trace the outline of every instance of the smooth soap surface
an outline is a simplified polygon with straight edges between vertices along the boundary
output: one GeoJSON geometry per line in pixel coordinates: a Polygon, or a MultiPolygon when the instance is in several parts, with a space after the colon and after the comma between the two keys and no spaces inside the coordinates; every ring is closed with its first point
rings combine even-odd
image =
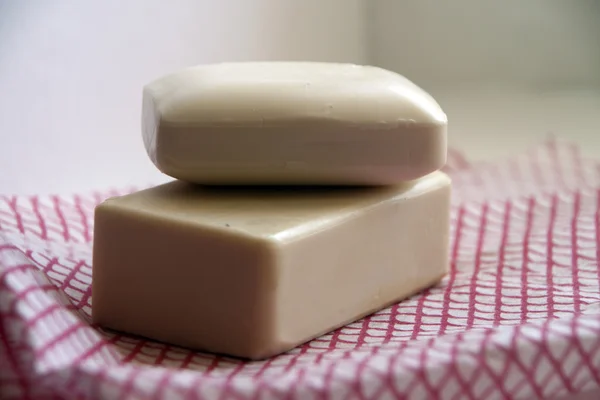
{"type": "Polygon", "coordinates": [[[94,239],[92,316],[94,322],[109,328],[196,349],[254,359],[265,358],[288,350],[311,339],[387,306],[435,283],[447,272],[450,200],[450,180],[444,173],[436,172],[418,180],[391,187],[252,188],[201,187],[178,181],[103,202],[96,210],[94,239]]]}
{"type": "Polygon", "coordinates": [[[447,116],[431,96],[408,79],[396,73],[372,66],[310,62],[245,62],[203,65],[190,68],[159,78],[144,87],[142,128],[145,146],[151,159],[162,172],[175,178],[198,183],[229,184],[391,184],[418,178],[441,168],[446,161],[447,141],[447,116]]]}

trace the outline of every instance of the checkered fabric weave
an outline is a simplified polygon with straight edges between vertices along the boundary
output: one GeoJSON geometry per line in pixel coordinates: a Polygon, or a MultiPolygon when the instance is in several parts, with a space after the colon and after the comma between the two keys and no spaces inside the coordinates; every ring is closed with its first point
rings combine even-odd
{"type": "Polygon", "coordinates": [[[244,362],[105,331],[90,324],[91,243],[94,206],[107,197],[135,189],[65,196],[0,197],[0,398],[60,399],[317,398],[355,399],[378,398],[436,398],[445,399],[544,398],[600,389],[600,163],[580,158],[577,146],[552,140],[526,153],[499,163],[470,164],[456,152],[451,152],[446,170],[453,179],[454,191],[452,211],[451,272],[440,284],[393,306],[275,358],[259,362],[244,362]]]}

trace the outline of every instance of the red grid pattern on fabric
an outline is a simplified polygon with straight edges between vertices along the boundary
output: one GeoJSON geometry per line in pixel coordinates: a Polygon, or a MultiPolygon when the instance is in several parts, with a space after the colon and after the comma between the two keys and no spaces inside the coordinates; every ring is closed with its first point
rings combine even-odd
{"type": "Polygon", "coordinates": [[[271,398],[317,397],[354,398],[542,398],[600,389],[600,163],[581,159],[577,147],[552,141],[505,162],[470,165],[459,153],[451,151],[446,169],[454,183],[450,273],[440,284],[389,308],[316,339],[288,353],[262,362],[248,362],[202,353],[106,331],[91,325],[91,246],[94,206],[105,198],[135,189],[68,196],[0,197],[0,397],[13,398],[255,398],[267,395],[271,398]]]}

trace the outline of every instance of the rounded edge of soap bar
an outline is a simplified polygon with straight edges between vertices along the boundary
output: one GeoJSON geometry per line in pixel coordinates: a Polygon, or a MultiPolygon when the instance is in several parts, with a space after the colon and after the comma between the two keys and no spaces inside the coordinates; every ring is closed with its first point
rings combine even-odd
{"type": "Polygon", "coordinates": [[[443,167],[446,162],[447,144],[447,117],[439,105],[429,94],[402,75],[378,67],[347,64],[309,62],[241,62],[203,65],[189,68],[157,79],[144,87],[142,119],[143,140],[148,156],[160,171],[174,178],[200,184],[254,185],[258,184],[297,185],[386,185],[419,178],[443,167]]]}

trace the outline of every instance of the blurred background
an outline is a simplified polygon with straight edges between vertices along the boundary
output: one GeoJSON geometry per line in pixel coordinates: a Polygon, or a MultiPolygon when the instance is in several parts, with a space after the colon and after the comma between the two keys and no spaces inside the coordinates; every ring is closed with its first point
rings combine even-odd
{"type": "Polygon", "coordinates": [[[0,0],[0,194],[57,193],[165,181],[148,160],[141,141],[140,124],[142,85],[161,75],[194,64],[225,61],[264,60],[301,60],[347,62],[376,65],[399,72],[430,92],[448,113],[450,145],[464,152],[469,159],[491,160],[520,151],[552,134],[581,144],[585,155],[600,157],[600,0],[505,0],[501,1],[457,0],[450,2],[430,0],[218,0],[141,0],[89,2],[73,0],[0,0]]]}

